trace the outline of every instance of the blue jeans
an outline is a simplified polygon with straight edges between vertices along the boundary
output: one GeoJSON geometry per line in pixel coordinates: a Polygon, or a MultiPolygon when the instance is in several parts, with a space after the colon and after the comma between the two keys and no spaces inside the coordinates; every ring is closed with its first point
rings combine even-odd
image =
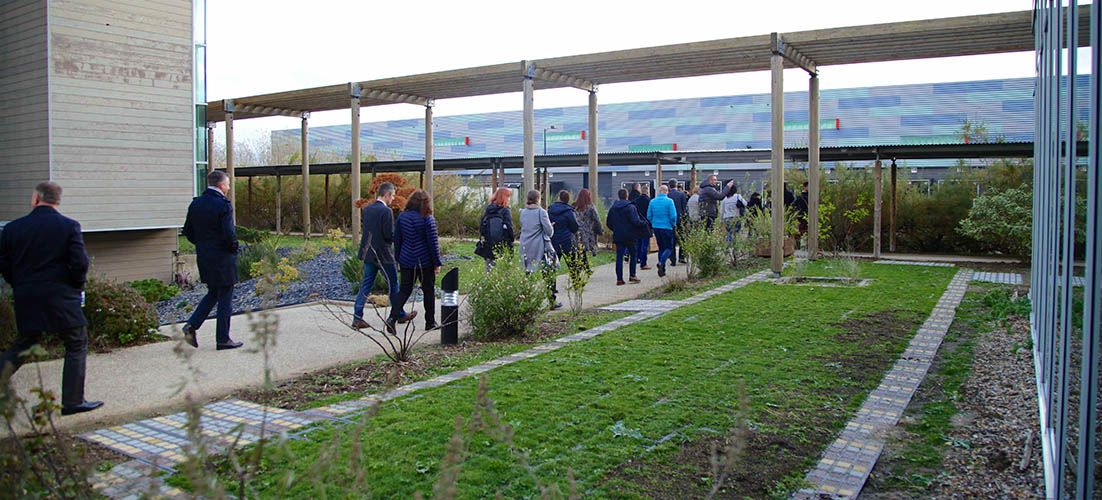
{"type": "Polygon", "coordinates": [[[637,242],[615,242],[617,256],[615,266],[617,281],[623,281],[623,258],[625,254],[629,255],[629,277],[636,277],[636,257],[635,252],[637,249],[637,242]]]}
{"type": "Polygon", "coordinates": [[[647,255],[649,250],[649,246],[650,238],[648,237],[646,238],[638,238],[636,246],[636,257],[640,266],[643,267],[647,265],[647,255]]]}
{"type": "Polygon", "coordinates": [[[666,229],[654,228],[654,233],[657,241],[658,249],[658,266],[665,266],[667,259],[673,261],[674,239],[674,233],[672,229],[666,229]]]}
{"type": "MultiPolygon", "coordinates": [[[[394,305],[399,296],[399,282],[397,272],[397,268],[395,264],[380,264],[376,262],[364,262],[364,269],[363,279],[354,304],[354,319],[363,320],[363,312],[367,297],[374,286],[379,271],[383,270],[389,287],[389,294],[390,304],[394,305]]],[[[405,316],[406,312],[402,311],[399,317],[405,316]]]]}
{"type": "Polygon", "coordinates": [[[208,286],[208,292],[200,302],[187,322],[196,330],[200,328],[217,303],[216,320],[216,342],[221,345],[231,341],[229,334],[230,318],[232,311],[233,286],[208,286]]]}

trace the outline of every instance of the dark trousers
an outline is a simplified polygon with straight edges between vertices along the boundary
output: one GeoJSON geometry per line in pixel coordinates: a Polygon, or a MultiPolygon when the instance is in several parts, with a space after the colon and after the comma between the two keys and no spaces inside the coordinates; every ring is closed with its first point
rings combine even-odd
{"type": "Polygon", "coordinates": [[[637,261],[635,253],[637,252],[637,242],[615,242],[617,256],[615,266],[617,281],[623,281],[623,258],[626,253],[629,257],[629,277],[636,277],[636,265],[637,261]]]}
{"type": "Polygon", "coordinates": [[[208,293],[204,296],[187,322],[197,331],[209,315],[217,303],[216,320],[216,343],[223,344],[231,342],[229,333],[230,323],[230,317],[232,312],[233,286],[214,286],[208,285],[208,293]]]}
{"type": "Polygon", "coordinates": [[[640,238],[637,240],[636,257],[638,261],[640,266],[642,267],[647,265],[647,257],[649,250],[650,237],[645,238],[640,238]]]}
{"type": "Polygon", "coordinates": [[[679,219],[677,225],[674,229],[674,239],[673,243],[675,248],[674,255],[674,260],[679,262],[685,260],[685,252],[683,247],[680,242],[682,229],[686,225],[684,219],[679,219]]]}
{"type": "Polygon", "coordinates": [[[658,247],[658,266],[665,266],[667,259],[674,263],[675,259],[673,254],[674,248],[674,231],[671,229],[665,229],[655,228],[654,232],[658,247]]]}
{"type": "MultiPolygon", "coordinates": [[[[72,328],[53,331],[63,341],[66,351],[64,360],[62,382],[62,403],[63,407],[77,406],[84,403],[84,388],[86,365],[87,339],[87,330],[86,325],[72,328]]],[[[0,374],[9,369],[13,375],[24,363],[21,354],[40,342],[43,332],[19,332],[16,343],[4,352],[0,361],[0,374]]]]}
{"type": "Polygon", "coordinates": [[[424,303],[426,325],[435,325],[435,294],[434,290],[435,280],[435,272],[433,267],[418,267],[413,268],[400,267],[400,288],[397,296],[392,303],[390,318],[396,320],[405,315],[402,308],[412,294],[415,279],[420,280],[424,303]]]}

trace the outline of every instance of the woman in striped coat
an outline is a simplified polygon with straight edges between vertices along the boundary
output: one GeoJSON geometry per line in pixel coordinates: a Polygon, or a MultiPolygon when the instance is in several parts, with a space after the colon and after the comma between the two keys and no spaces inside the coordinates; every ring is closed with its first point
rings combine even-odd
{"type": "Polygon", "coordinates": [[[414,281],[420,279],[424,299],[426,330],[436,329],[435,314],[435,276],[440,271],[441,264],[436,223],[432,215],[431,200],[424,191],[418,190],[411,194],[403,212],[398,215],[395,224],[394,243],[400,274],[400,290],[387,323],[387,331],[393,334],[395,330],[394,326],[401,313],[402,307],[412,293],[414,281]]]}

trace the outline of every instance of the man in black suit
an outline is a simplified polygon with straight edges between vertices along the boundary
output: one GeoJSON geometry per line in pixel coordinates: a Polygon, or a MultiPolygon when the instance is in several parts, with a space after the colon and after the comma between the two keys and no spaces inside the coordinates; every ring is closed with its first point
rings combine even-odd
{"type": "Polygon", "coordinates": [[[243,342],[235,342],[229,337],[230,317],[232,311],[233,287],[237,280],[237,268],[236,257],[238,246],[233,219],[232,206],[226,196],[230,189],[230,178],[222,171],[213,171],[207,175],[208,188],[190,203],[182,233],[196,246],[197,262],[201,281],[206,284],[208,291],[182,329],[187,343],[198,348],[196,333],[217,303],[216,337],[217,351],[242,347],[243,342]]]}
{"type": "Polygon", "coordinates": [[[674,242],[678,249],[678,254],[675,259],[671,259],[670,265],[675,265],[675,262],[685,263],[684,247],[680,245],[680,229],[685,220],[688,216],[687,209],[687,203],[688,197],[684,191],[680,190],[676,179],[672,179],[668,181],[669,193],[668,195],[674,203],[677,216],[677,226],[674,230],[674,242]]]}
{"type": "MultiPolygon", "coordinates": [[[[368,294],[373,288],[379,271],[383,272],[389,288],[389,298],[392,305],[399,295],[399,284],[396,263],[393,251],[394,217],[393,212],[389,205],[395,197],[396,188],[392,183],[384,182],[378,187],[376,200],[363,207],[361,214],[361,225],[362,233],[358,257],[364,261],[364,272],[360,290],[355,300],[352,327],[360,329],[370,326],[363,320],[363,312],[368,294]]],[[[416,311],[400,311],[398,322],[407,322],[416,316],[416,311]]],[[[387,329],[393,334],[392,327],[388,324],[387,329]]]]}
{"type": "Polygon", "coordinates": [[[94,410],[104,404],[99,401],[84,401],[84,390],[87,337],[87,321],[82,312],[83,290],[89,265],[83,242],[80,223],[63,216],[57,210],[63,189],[55,182],[44,182],[37,185],[31,199],[32,213],[7,224],[0,235],[0,274],[12,286],[18,333],[16,343],[3,353],[0,367],[5,382],[23,363],[22,354],[40,341],[43,332],[50,332],[61,338],[66,349],[62,381],[62,414],[67,415],[94,410]]]}

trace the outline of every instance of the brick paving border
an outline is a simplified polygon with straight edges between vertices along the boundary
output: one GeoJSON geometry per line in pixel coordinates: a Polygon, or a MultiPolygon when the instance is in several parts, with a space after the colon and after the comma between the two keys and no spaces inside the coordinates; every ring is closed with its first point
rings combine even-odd
{"type": "Polygon", "coordinates": [[[973,273],[971,280],[974,281],[989,282],[994,283],[1016,285],[1021,285],[1023,281],[1022,275],[1018,273],[1007,273],[985,272],[978,271],[973,273]]]}
{"type": "MultiPolygon", "coordinates": [[[[804,478],[815,487],[800,490],[794,495],[795,499],[804,500],[830,498],[835,499],[855,499],[860,493],[884,446],[884,431],[896,425],[930,367],[940,345],[951,324],[973,274],[972,270],[961,268],[954,276],[927,319],[919,328],[908,346],[894,365],[884,376],[880,385],[868,395],[867,399],[835,440],[828,446],[819,462],[804,478]]],[[[937,263],[917,263],[914,265],[931,265],[937,263]]]]}
{"type": "MultiPolygon", "coordinates": [[[[686,305],[695,303],[768,277],[770,273],[767,269],[682,300],[631,300],[598,309],[605,310],[638,311],[631,315],[509,355],[457,371],[402,386],[381,394],[373,394],[357,399],[297,412],[234,399],[215,402],[204,406],[201,411],[200,426],[209,449],[216,453],[226,451],[240,435],[239,445],[256,442],[263,425],[265,435],[286,435],[291,438],[297,438],[315,428],[308,424],[321,421],[349,422],[372,405],[405,396],[419,390],[442,385],[489,371],[495,368],[550,352],[574,342],[586,340],[630,324],[651,319],[686,305]]],[[[105,472],[98,472],[89,479],[96,491],[109,498],[135,500],[151,492],[168,499],[192,498],[190,493],[166,485],[158,471],[169,474],[184,460],[190,446],[186,434],[187,413],[178,413],[80,434],[79,438],[104,446],[134,458],[105,472]]]]}

